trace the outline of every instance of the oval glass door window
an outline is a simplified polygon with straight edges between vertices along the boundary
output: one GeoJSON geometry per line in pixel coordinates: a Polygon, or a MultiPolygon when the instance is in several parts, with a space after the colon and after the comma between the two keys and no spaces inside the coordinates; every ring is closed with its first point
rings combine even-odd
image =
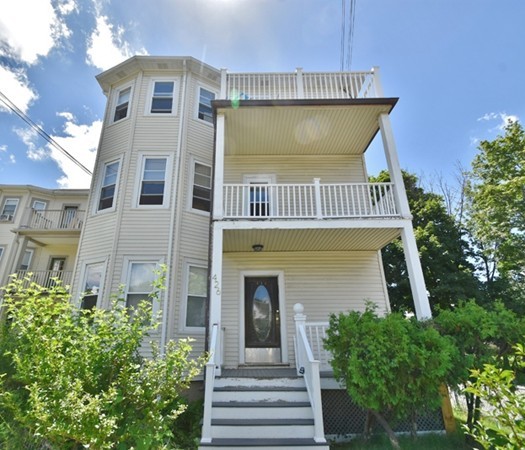
{"type": "Polygon", "coordinates": [[[252,304],[253,308],[252,314],[253,320],[253,324],[256,337],[260,342],[266,341],[270,335],[272,322],[272,309],[269,292],[264,285],[259,285],[255,291],[252,304]]]}

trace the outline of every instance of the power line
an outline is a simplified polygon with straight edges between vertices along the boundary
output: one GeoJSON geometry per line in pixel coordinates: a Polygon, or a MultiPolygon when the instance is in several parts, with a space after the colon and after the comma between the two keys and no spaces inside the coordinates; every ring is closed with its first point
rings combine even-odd
{"type": "Polygon", "coordinates": [[[67,157],[74,163],[89,175],[91,176],[92,172],[72,155],[53,139],[42,127],[37,124],[19,108],[4,94],[0,90],[0,100],[6,105],[8,109],[12,111],[34,130],[51,145],[67,157]]]}
{"type": "Polygon", "coordinates": [[[349,71],[351,67],[353,50],[353,44],[355,24],[356,6],[356,0],[342,0],[341,5],[342,5],[341,18],[342,16],[341,25],[341,44],[340,61],[341,71],[345,70],[349,71]],[[347,12],[347,1],[349,2],[348,13],[347,12]]]}

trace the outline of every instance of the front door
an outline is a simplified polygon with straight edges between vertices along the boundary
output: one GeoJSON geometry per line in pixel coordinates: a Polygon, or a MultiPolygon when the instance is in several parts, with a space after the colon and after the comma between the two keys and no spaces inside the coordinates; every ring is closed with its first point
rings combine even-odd
{"type": "Polygon", "coordinates": [[[269,364],[281,362],[281,344],[278,285],[278,276],[272,277],[245,277],[245,362],[251,364],[269,364]]]}

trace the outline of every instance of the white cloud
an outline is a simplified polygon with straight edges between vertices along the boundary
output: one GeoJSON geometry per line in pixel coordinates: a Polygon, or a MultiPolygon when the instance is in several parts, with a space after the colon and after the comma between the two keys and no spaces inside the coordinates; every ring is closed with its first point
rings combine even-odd
{"type": "Polygon", "coordinates": [[[504,112],[496,113],[490,112],[477,119],[479,121],[492,121],[497,120],[501,122],[498,125],[490,129],[491,132],[496,131],[503,131],[509,123],[513,123],[519,121],[519,117],[516,115],[510,115],[504,112]]]}
{"type": "MultiPolygon", "coordinates": [[[[90,171],[92,171],[94,166],[96,156],[96,152],[102,127],[102,121],[98,120],[88,125],[79,125],[75,123],[75,119],[70,113],[60,114],[67,119],[63,129],[65,136],[52,136],[54,140],[90,171]]],[[[48,144],[47,148],[50,150],[50,157],[55,160],[64,174],[57,181],[61,188],[89,188],[92,177],[61,152],[48,144]]]]}
{"type": "Polygon", "coordinates": [[[7,152],[7,145],[0,145],[0,152],[7,152]]]}
{"type": "MultiPolygon", "coordinates": [[[[65,119],[62,136],[52,135],[53,139],[75,159],[92,172],[94,165],[99,138],[102,127],[102,121],[98,120],[88,124],[78,125],[74,116],[66,111],[57,114],[65,119]]],[[[34,161],[40,161],[46,159],[53,159],[64,174],[56,181],[61,188],[90,188],[91,176],[87,173],[62,152],[51,144],[47,144],[43,147],[38,145],[39,135],[32,129],[15,129],[17,134],[27,147],[26,153],[28,158],[34,161]]]]}
{"type": "MultiPolygon", "coordinates": [[[[28,109],[31,103],[39,97],[31,88],[24,70],[11,70],[0,66],[0,86],[3,94],[25,113],[28,109]]],[[[9,109],[0,101],[0,111],[9,109]]]]}
{"type": "Polygon", "coordinates": [[[29,159],[35,161],[40,161],[46,159],[48,155],[45,149],[37,145],[39,137],[38,133],[34,129],[28,128],[15,128],[14,131],[25,145],[26,145],[27,149],[26,154],[29,159]]]}
{"type": "Polygon", "coordinates": [[[88,42],[87,59],[87,63],[102,70],[106,70],[120,63],[135,54],[147,54],[146,49],[133,50],[130,45],[124,38],[125,29],[122,27],[115,28],[109,21],[108,17],[103,15],[98,15],[96,28],[92,33],[88,42]]]}
{"type": "Polygon", "coordinates": [[[13,164],[17,163],[16,162],[16,159],[14,154],[10,154],[9,157],[9,161],[13,164]]]}
{"type": "Polygon", "coordinates": [[[52,0],[18,0],[14,1],[5,1],[0,4],[0,56],[9,56],[28,64],[33,64],[37,62],[39,56],[46,56],[54,46],[58,45],[63,38],[68,38],[71,33],[64,20],[64,16],[75,10],[76,6],[73,0],[63,0],[59,2],[57,10],[53,9],[52,0]]]}

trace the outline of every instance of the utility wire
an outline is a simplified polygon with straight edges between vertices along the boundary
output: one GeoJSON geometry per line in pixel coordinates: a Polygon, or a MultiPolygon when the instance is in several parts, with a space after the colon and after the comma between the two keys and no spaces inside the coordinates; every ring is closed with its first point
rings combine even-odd
{"type": "Polygon", "coordinates": [[[340,61],[341,71],[349,71],[352,63],[353,45],[354,33],[355,25],[356,3],[357,0],[342,0],[341,5],[341,46],[340,61]],[[347,12],[347,1],[348,3],[348,15],[347,12]]]}
{"type": "Polygon", "coordinates": [[[15,113],[19,117],[34,130],[51,145],[62,153],[85,172],[91,176],[92,172],[72,155],[53,139],[42,127],[37,124],[19,108],[4,94],[0,90],[0,101],[6,105],[8,109],[15,113]]]}

